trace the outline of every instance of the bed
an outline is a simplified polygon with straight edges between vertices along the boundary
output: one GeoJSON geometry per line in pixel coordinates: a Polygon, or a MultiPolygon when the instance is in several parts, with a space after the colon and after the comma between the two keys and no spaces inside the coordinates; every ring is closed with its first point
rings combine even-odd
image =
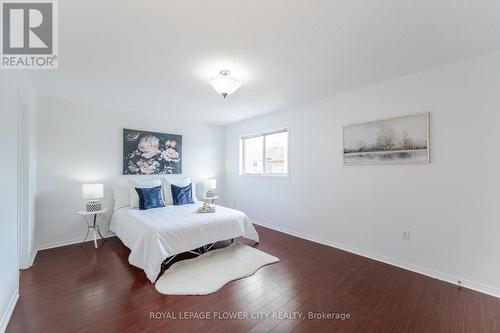
{"type": "Polygon", "coordinates": [[[178,254],[196,249],[219,241],[232,239],[240,236],[258,243],[260,237],[246,215],[240,211],[216,205],[216,213],[195,213],[202,203],[198,203],[177,206],[169,205],[165,207],[146,210],[140,210],[136,208],[124,207],[115,211],[110,222],[110,228],[131,251],[129,258],[129,263],[144,270],[149,280],[154,284],[160,272],[162,264],[166,258],[170,258],[178,254]]]}

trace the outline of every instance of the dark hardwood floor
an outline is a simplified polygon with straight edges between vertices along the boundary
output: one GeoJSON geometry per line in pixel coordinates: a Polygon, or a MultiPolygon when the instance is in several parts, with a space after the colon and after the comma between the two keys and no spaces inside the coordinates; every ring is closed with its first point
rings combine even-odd
{"type": "Polygon", "coordinates": [[[280,258],[280,263],[264,267],[251,277],[229,283],[216,293],[206,296],[164,296],[157,293],[142,271],[128,264],[128,249],[116,238],[110,238],[100,249],[94,249],[90,242],[81,247],[69,246],[39,252],[33,267],[21,273],[21,295],[6,332],[275,332],[500,332],[500,300],[492,297],[385,264],[258,226],[261,238],[258,248],[280,258]],[[298,311],[307,317],[309,312],[350,314],[350,320],[287,318],[272,318],[286,313],[291,317],[298,311]],[[251,317],[245,320],[217,319],[208,320],[179,318],[206,313],[212,316],[238,313],[251,317]],[[152,312],[173,316],[178,318],[154,319],[150,318],[152,312]]]}

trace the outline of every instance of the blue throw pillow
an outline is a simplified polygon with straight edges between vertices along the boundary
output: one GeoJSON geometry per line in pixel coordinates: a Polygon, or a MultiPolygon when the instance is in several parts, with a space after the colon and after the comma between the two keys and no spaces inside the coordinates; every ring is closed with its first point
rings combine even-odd
{"type": "Polygon", "coordinates": [[[184,187],[180,187],[173,185],[171,185],[171,189],[173,201],[173,204],[176,205],[193,204],[194,202],[192,198],[192,184],[188,184],[190,185],[184,187]]]}
{"type": "Polygon", "coordinates": [[[162,195],[162,190],[160,185],[156,187],[148,188],[135,188],[136,191],[139,197],[139,209],[142,210],[148,210],[146,209],[165,207],[165,204],[162,195]]]}

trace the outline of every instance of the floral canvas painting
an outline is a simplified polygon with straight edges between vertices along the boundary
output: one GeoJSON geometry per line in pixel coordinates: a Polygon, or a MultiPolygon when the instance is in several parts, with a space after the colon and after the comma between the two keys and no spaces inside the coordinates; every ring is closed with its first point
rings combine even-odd
{"type": "Polygon", "coordinates": [[[172,174],[182,174],[182,136],[178,135],[150,132],[138,130],[123,129],[123,175],[130,175],[172,174]]]}
{"type": "Polygon", "coordinates": [[[429,132],[429,113],[425,113],[353,125],[344,127],[344,163],[349,165],[356,164],[381,164],[404,163],[430,163],[429,132]]]}

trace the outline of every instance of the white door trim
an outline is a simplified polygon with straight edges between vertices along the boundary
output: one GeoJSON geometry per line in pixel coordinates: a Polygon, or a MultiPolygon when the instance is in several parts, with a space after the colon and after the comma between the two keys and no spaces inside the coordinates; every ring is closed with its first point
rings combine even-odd
{"type": "Polygon", "coordinates": [[[27,104],[18,92],[18,164],[18,177],[17,181],[18,189],[18,265],[19,269],[25,269],[31,267],[31,259],[30,250],[31,246],[30,223],[30,202],[29,198],[30,192],[29,177],[29,113],[30,111],[27,104]]]}

